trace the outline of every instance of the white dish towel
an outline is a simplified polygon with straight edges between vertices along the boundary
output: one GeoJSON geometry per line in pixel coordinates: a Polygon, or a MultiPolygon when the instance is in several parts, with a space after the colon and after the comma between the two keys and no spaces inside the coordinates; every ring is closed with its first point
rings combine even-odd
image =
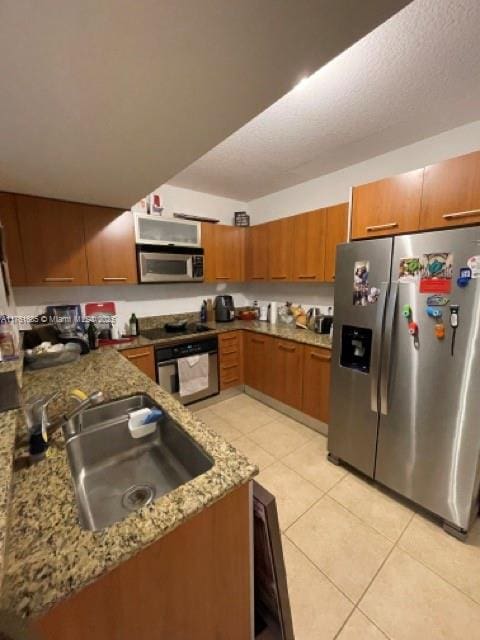
{"type": "Polygon", "coordinates": [[[181,397],[188,396],[196,393],[208,388],[209,366],[209,358],[208,354],[202,354],[178,359],[179,389],[179,393],[181,397]]]}

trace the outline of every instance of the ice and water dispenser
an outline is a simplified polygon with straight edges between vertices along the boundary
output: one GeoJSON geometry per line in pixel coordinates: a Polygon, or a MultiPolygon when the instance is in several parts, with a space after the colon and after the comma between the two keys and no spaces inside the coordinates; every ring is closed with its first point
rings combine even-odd
{"type": "Polygon", "coordinates": [[[340,362],[341,366],[360,371],[364,373],[368,373],[370,369],[371,352],[372,342],[372,330],[354,326],[342,325],[342,338],[340,362]]]}

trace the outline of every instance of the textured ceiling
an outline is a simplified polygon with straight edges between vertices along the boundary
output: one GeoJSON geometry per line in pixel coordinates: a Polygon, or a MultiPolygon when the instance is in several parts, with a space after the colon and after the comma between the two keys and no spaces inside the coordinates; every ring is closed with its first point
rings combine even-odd
{"type": "Polygon", "coordinates": [[[480,108],[480,0],[413,0],[415,1],[318,71],[302,86],[289,93],[171,180],[171,184],[247,201],[344,167],[479,118],[480,108]]]}
{"type": "Polygon", "coordinates": [[[404,6],[408,0],[185,0],[4,0],[0,1],[0,189],[108,205],[129,206],[180,171],[287,92],[304,72],[314,71],[404,6]]]}

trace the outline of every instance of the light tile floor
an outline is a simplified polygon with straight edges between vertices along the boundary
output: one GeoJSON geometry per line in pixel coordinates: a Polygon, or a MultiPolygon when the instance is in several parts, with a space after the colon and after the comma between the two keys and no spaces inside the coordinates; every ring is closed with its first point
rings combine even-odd
{"type": "Polygon", "coordinates": [[[326,461],[326,439],[303,425],[273,410],[244,393],[196,412],[206,425],[221,435],[259,466],[260,474],[255,479],[276,496],[296,640],[480,640],[480,520],[476,523],[466,544],[447,535],[438,525],[365,480],[326,461]]]}

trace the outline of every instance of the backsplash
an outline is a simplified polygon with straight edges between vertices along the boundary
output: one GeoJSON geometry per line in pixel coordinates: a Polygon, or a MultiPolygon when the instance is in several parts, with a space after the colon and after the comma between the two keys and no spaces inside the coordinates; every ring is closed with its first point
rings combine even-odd
{"type": "Polygon", "coordinates": [[[322,312],[326,312],[329,306],[333,305],[333,285],[322,283],[243,283],[235,285],[191,283],[147,285],[64,287],[14,287],[14,295],[19,316],[31,315],[36,316],[43,312],[47,305],[62,304],[83,304],[90,302],[115,301],[119,325],[123,329],[133,311],[139,317],[170,315],[189,313],[199,313],[202,301],[207,298],[214,298],[217,294],[227,293],[233,295],[235,307],[249,306],[256,299],[259,303],[273,301],[284,302],[288,300],[306,307],[319,306],[322,312]]]}
{"type": "Polygon", "coordinates": [[[183,284],[149,285],[134,285],[95,287],[15,287],[14,292],[18,315],[39,315],[47,305],[60,304],[81,304],[83,309],[84,304],[90,302],[115,301],[119,326],[123,329],[133,311],[139,317],[180,314],[185,313],[199,313],[203,300],[224,293],[232,294],[236,306],[248,306],[248,300],[243,292],[239,291],[241,285],[229,288],[224,284],[181,283],[183,284]]]}

